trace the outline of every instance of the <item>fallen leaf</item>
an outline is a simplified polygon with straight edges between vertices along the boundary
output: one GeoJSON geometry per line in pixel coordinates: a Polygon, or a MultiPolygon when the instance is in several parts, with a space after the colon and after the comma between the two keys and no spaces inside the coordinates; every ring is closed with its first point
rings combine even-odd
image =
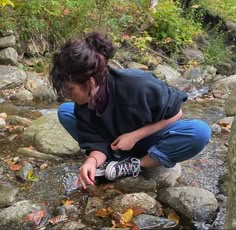
{"type": "Polygon", "coordinates": [[[121,220],[122,222],[127,223],[131,222],[131,221],[133,217],[133,210],[130,208],[128,209],[127,210],[123,215],[122,213],[121,220]]]}
{"type": "Polygon", "coordinates": [[[105,218],[110,216],[110,215],[109,211],[105,208],[101,209],[96,211],[96,216],[99,217],[105,218]]]}
{"type": "Polygon", "coordinates": [[[27,222],[33,222],[36,226],[40,224],[41,220],[46,216],[46,210],[39,210],[41,211],[37,211],[27,215],[22,219],[22,221],[27,222]]]}
{"type": "Polygon", "coordinates": [[[191,8],[196,9],[202,6],[198,4],[195,4],[191,6],[191,8]]]}
{"type": "Polygon", "coordinates": [[[42,170],[46,169],[48,166],[49,165],[45,163],[41,165],[40,168],[42,170]]]}
{"type": "Polygon", "coordinates": [[[65,215],[59,215],[55,217],[54,217],[49,220],[50,223],[54,225],[60,222],[62,222],[68,220],[68,217],[65,215]]]}
{"type": "Polygon", "coordinates": [[[65,200],[67,201],[62,201],[63,205],[68,205],[68,206],[74,203],[74,201],[72,200],[65,200]]]}
{"type": "Polygon", "coordinates": [[[40,179],[36,176],[34,174],[33,176],[33,171],[29,171],[28,176],[27,174],[27,178],[29,181],[36,182],[40,179]]]}
{"type": "Polygon", "coordinates": [[[11,166],[9,167],[11,171],[17,171],[21,169],[22,165],[18,164],[11,164],[13,165],[9,165],[11,166]]]}
{"type": "Polygon", "coordinates": [[[138,207],[132,207],[133,213],[133,217],[137,216],[145,212],[144,211],[144,210],[138,207]]]}
{"type": "Polygon", "coordinates": [[[172,212],[168,215],[168,219],[170,219],[176,222],[176,224],[179,224],[180,217],[174,212],[172,212]]]}

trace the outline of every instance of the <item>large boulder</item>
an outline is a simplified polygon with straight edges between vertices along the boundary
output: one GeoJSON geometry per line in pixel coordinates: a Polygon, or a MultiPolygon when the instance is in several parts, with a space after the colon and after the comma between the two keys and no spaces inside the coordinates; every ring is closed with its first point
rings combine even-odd
{"type": "Polygon", "coordinates": [[[163,202],[169,205],[179,213],[185,217],[189,218],[190,220],[201,221],[209,221],[213,217],[218,206],[218,203],[213,193],[210,192],[204,189],[193,187],[171,187],[173,188],[162,189],[158,194],[157,199],[161,202],[163,202]]]}
{"type": "Polygon", "coordinates": [[[236,204],[235,206],[236,198],[236,150],[236,118],[235,116],[231,130],[231,134],[229,142],[228,160],[229,166],[229,172],[230,170],[229,176],[230,174],[229,183],[229,189],[228,194],[227,207],[225,223],[225,229],[236,229],[236,214],[235,216],[236,210],[236,204]]]}
{"type": "Polygon", "coordinates": [[[9,48],[6,48],[0,51],[0,64],[7,65],[16,65],[17,61],[18,55],[17,51],[13,48],[11,47],[7,47],[9,48]]]}
{"type": "Polygon", "coordinates": [[[0,65],[0,89],[14,88],[24,83],[24,82],[26,78],[26,73],[22,70],[18,68],[17,67],[0,65]]]}
{"type": "Polygon", "coordinates": [[[35,147],[39,152],[46,153],[56,155],[60,157],[63,156],[68,156],[72,155],[77,154],[80,149],[78,144],[68,133],[59,122],[56,113],[52,113],[41,117],[34,121],[30,127],[24,132],[23,137],[26,147],[31,145],[35,147]]]}
{"type": "Polygon", "coordinates": [[[0,48],[5,48],[12,47],[16,45],[16,39],[14,35],[10,35],[8,36],[7,36],[0,38],[0,48]]]}
{"type": "Polygon", "coordinates": [[[236,115],[236,90],[232,91],[231,91],[230,95],[227,98],[225,102],[225,112],[227,116],[232,116],[236,115]]]}
{"type": "Polygon", "coordinates": [[[213,90],[212,90],[215,97],[222,99],[226,99],[229,95],[235,91],[236,85],[236,75],[233,75],[216,82],[213,87],[213,90]]]}

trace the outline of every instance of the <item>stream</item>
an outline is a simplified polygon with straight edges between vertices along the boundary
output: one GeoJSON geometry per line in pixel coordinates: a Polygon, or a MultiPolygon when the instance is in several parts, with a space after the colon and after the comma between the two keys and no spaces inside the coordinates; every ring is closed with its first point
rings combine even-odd
{"type": "MultiPolygon", "coordinates": [[[[0,161],[1,179],[5,180],[10,177],[12,182],[20,191],[17,200],[30,199],[46,203],[51,212],[64,212],[60,210],[61,200],[72,199],[80,205],[70,212],[73,220],[75,211],[82,221],[87,216],[83,214],[82,207],[86,206],[86,199],[91,195],[91,191],[74,190],[72,183],[75,179],[77,175],[77,170],[83,161],[83,156],[79,156],[75,159],[67,159],[62,163],[55,164],[47,162],[48,166],[46,170],[36,172],[41,179],[36,183],[27,182],[23,183],[15,178],[13,174],[7,167],[3,161],[0,161]]],[[[217,135],[213,135],[209,143],[203,151],[195,157],[187,161],[181,163],[182,169],[182,176],[178,182],[180,186],[191,186],[203,188],[215,194],[219,204],[219,209],[212,223],[195,223],[195,229],[212,229],[223,230],[226,200],[225,189],[225,181],[227,145],[229,133],[225,132],[217,135]]],[[[201,119],[212,125],[225,116],[223,106],[220,101],[207,97],[207,87],[197,91],[189,93],[189,100],[183,106],[183,118],[194,118],[201,119]]],[[[59,103],[54,103],[47,106],[43,105],[25,106],[16,106],[17,110],[7,111],[3,110],[10,105],[9,103],[0,98],[0,113],[5,112],[9,115],[17,113],[20,116],[29,118],[33,120],[43,115],[56,111],[59,103]]],[[[15,151],[22,145],[21,140],[16,138],[9,142],[4,143],[4,141],[0,141],[1,153],[1,160],[5,159],[15,155],[15,151]]],[[[37,168],[44,161],[36,160],[31,162],[37,168]]]]}

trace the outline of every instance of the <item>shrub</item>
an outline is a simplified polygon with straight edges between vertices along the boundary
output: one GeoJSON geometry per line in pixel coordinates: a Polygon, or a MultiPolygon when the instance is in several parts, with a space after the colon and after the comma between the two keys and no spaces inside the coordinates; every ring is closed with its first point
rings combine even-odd
{"type": "Polygon", "coordinates": [[[160,1],[157,7],[156,12],[152,14],[153,20],[154,18],[153,25],[149,32],[157,41],[160,44],[172,50],[177,48],[182,45],[190,44],[195,36],[201,33],[201,24],[196,22],[190,17],[182,17],[183,12],[180,6],[176,3],[171,0],[160,1]]]}

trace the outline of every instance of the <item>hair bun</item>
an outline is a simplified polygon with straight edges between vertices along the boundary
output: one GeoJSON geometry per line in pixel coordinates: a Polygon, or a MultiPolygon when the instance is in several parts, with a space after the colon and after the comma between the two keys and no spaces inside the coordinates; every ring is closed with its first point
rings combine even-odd
{"type": "Polygon", "coordinates": [[[97,52],[103,55],[107,60],[111,59],[114,55],[115,51],[115,49],[112,43],[104,34],[97,32],[91,32],[93,33],[89,33],[85,39],[85,42],[93,49],[97,52]]]}

